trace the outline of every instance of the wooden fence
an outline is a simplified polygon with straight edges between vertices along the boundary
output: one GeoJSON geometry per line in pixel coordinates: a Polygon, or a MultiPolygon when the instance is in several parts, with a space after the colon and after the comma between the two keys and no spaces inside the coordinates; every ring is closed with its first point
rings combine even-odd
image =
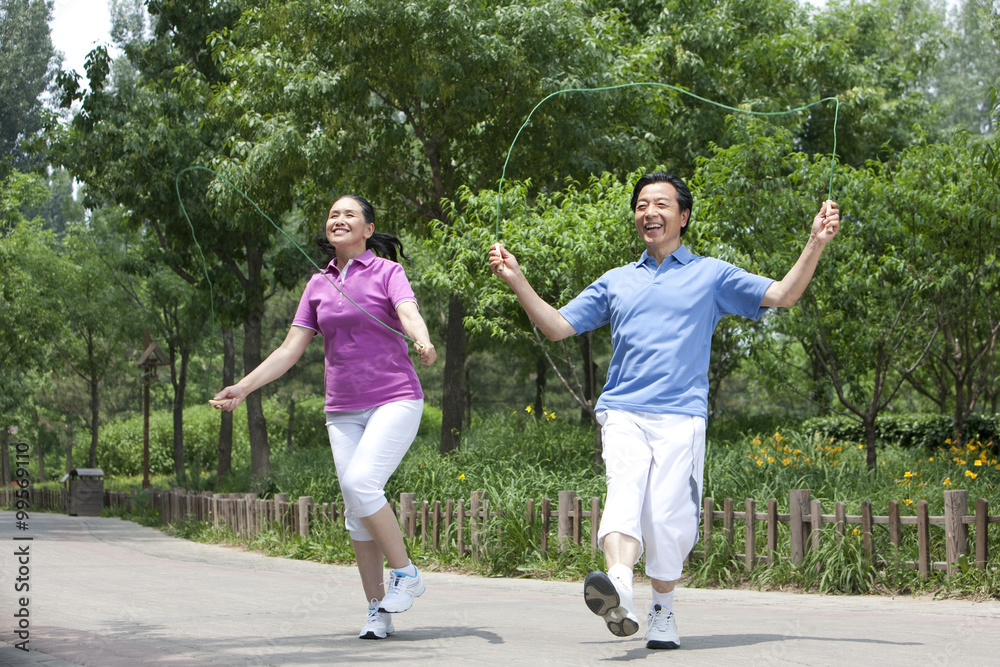
{"type": "MultiPolygon", "coordinates": [[[[821,502],[810,498],[810,490],[792,490],[789,495],[789,512],[778,513],[776,498],[767,499],[765,511],[758,511],[755,499],[746,499],[740,512],[731,498],[724,499],[721,511],[715,508],[714,499],[705,497],[702,515],[702,543],[711,544],[712,534],[720,525],[726,542],[734,545],[739,521],[744,525],[743,561],[746,571],[783,559],[802,563],[808,550],[819,548],[824,538],[843,539],[849,525],[856,524],[867,558],[876,561],[874,531],[877,525],[887,526],[889,544],[898,549],[902,545],[904,528],[916,528],[917,560],[897,562],[917,570],[923,578],[932,570],[943,570],[953,575],[963,555],[973,567],[985,568],[989,558],[989,526],[1000,522],[1000,516],[990,516],[986,499],[978,498],[972,515],[968,511],[968,497],[965,490],[944,491],[945,516],[930,516],[926,499],[914,502],[915,515],[901,515],[898,501],[889,501],[887,516],[874,516],[870,501],[862,501],[860,515],[847,515],[844,502],[835,503],[834,514],[824,514],[821,502]],[[932,553],[941,539],[931,540],[931,527],[940,525],[944,531],[944,553],[932,553]],[[779,553],[779,525],[788,524],[788,554],[779,553]],[[764,554],[758,553],[758,529],[763,531],[764,554]],[[970,540],[969,525],[975,530],[970,540]]],[[[490,533],[503,540],[502,527],[497,518],[513,519],[516,512],[534,537],[541,553],[588,541],[592,553],[597,552],[597,526],[601,516],[600,499],[594,496],[586,502],[573,491],[560,491],[555,506],[548,497],[541,500],[539,507],[529,498],[521,509],[492,505],[482,492],[473,492],[467,500],[419,501],[409,492],[390,502],[405,535],[418,540],[422,548],[434,551],[454,550],[462,554],[484,555],[490,533]]],[[[271,529],[306,537],[319,528],[344,528],[343,505],[332,503],[315,503],[306,495],[291,502],[286,494],[276,494],[273,499],[260,499],[254,494],[220,494],[152,489],[148,491],[150,503],[165,523],[191,519],[225,527],[247,537],[271,529]]],[[[65,511],[68,506],[66,491],[31,489],[31,507],[65,511]]],[[[135,500],[135,493],[104,492],[104,506],[130,506],[135,500]]],[[[8,489],[0,497],[5,506],[13,506],[13,491],[8,489]]]]}

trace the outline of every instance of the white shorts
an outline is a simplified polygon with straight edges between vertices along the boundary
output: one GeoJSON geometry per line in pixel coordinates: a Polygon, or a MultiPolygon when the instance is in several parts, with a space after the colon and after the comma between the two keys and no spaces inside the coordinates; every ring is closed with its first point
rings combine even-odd
{"type": "Polygon", "coordinates": [[[338,478],[345,505],[346,527],[355,541],[372,541],[372,537],[361,522],[361,518],[371,516],[388,503],[383,492],[385,484],[396,469],[415,438],[422,414],[423,399],[397,401],[369,409],[334,412],[328,412],[326,423],[338,478]]]}
{"type": "Polygon", "coordinates": [[[637,539],[646,548],[645,572],[650,578],[673,582],[681,577],[684,560],[698,540],[704,467],[706,422],[704,418],[677,414],[662,414],[616,410],[602,410],[595,415],[602,427],[604,463],[606,467],[607,497],[599,531],[599,542],[603,548],[604,537],[613,531],[637,539]]]}

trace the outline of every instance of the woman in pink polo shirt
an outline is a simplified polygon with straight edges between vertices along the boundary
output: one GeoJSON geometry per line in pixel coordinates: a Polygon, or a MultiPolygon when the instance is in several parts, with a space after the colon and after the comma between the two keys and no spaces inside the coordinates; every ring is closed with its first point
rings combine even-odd
{"type": "Polygon", "coordinates": [[[359,636],[363,639],[381,639],[394,632],[391,613],[407,611],[426,586],[408,557],[396,518],[382,491],[415,437],[422,412],[423,395],[401,331],[414,341],[414,348],[423,364],[432,364],[437,356],[402,266],[396,262],[397,249],[402,256],[402,244],[396,237],[374,232],[375,213],[371,204],[361,196],[347,195],[336,200],[329,212],[324,235],[316,240],[332,260],[324,271],[310,278],[285,341],[256,368],[236,384],[221,390],[212,403],[224,410],[233,411],[249,393],[281,376],[299,359],[310,340],[319,332],[324,339],[327,428],[346,511],[346,526],[350,532],[368,606],[367,622],[359,636]],[[389,590],[383,589],[383,559],[390,565],[389,590]]]}

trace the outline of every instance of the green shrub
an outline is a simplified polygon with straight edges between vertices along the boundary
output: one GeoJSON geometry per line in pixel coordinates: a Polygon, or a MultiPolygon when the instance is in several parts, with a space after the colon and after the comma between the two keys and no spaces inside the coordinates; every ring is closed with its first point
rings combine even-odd
{"type": "MultiPolygon", "coordinates": [[[[952,437],[953,419],[945,415],[916,413],[908,414],[890,414],[879,415],[876,421],[876,441],[879,446],[890,445],[906,448],[914,447],[930,450],[946,444],[952,437]]],[[[820,433],[823,437],[860,442],[865,442],[864,428],[858,421],[846,417],[836,416],[807,419],[802,424],[802,430],[807,433],[820,433]]],[[[971,415],[964,425],[964,436],[966,441],[978,440],[983,443],[993,443],[994,447],[1000,444],[1000,415],[971,415]]]]}

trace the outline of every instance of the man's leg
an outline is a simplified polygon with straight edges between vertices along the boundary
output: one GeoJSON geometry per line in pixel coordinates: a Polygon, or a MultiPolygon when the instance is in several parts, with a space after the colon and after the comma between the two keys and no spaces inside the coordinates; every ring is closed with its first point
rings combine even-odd
{"type": "Polygon", "coordinates": [[[598,420],[603,428],[604,454],[607,483],[607,498],[599,532],[599,540],[608,568],[607,572],[591,572],[587,577],[584,588],[585,603],[592,612],[603,617],[609,630],[617,636],[630,636],[638,630],[639,625],[633,602],[632,577],[633,568],[642,552],[640,514],[645,495],[649,466],[653,457],[641,431],[634,423],[627,412],[609,410],[599,413],[598,420]]]}
{"type": "Polygon", "coordinates": [[[648,431],[653,450],[653,460],[649,476],[649,493],[642,509],[642,528],[646,541],[646,572],[652,582],[653,598],[648,617],[649,626],[647,647],[654,649],[679,648],[680,642],[673,613],[673,590],[682,573],[683,561],[698,539],[705,446],[705,423],[702,418],[679,415],[647,415],[644,424],[648,431]]]}

